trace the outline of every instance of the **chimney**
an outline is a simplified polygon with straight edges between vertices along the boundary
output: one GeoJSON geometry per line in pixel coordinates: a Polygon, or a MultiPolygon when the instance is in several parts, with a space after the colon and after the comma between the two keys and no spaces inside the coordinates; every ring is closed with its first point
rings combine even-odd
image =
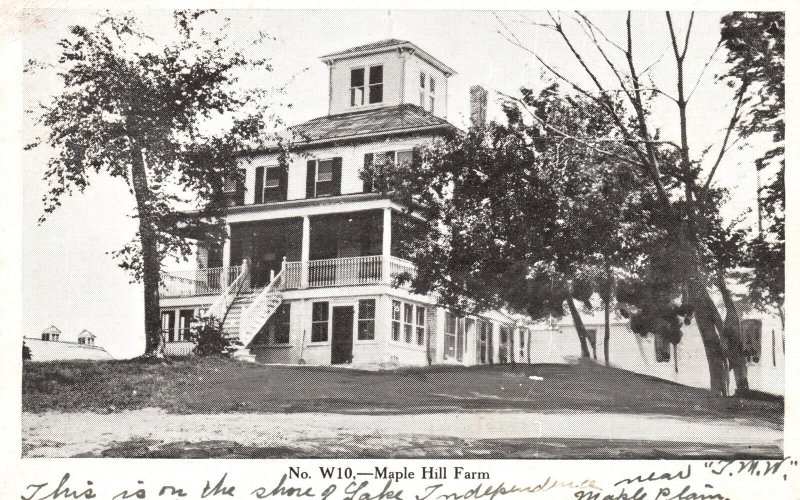
{"type": "Polygon", "coordinates": [[[475,85],[470,88],[470,113],[471,125],[474,127],[484,127],[486,124],[486,114],[488,95],[488,91],[479,85],[475,85]]]}

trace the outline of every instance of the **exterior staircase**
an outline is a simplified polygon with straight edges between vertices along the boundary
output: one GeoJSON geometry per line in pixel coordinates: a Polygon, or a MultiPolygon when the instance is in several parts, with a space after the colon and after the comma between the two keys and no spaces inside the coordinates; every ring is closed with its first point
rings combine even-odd
{"type": "Polygon", "coordinates": [[[231,305],[223,324],[223,333],[229,338],[233,340],[238,340],[241,316],[244,310],[249,307],[261,291],[261,289],[256,289],[252,291],[240,294],[231,305]]]}
{"type": "Polygon", "coordinates": [[[254,362],[256,357],[246,348],[284,300],[280,291],[283,275],[283,271],[273,276],[270,283],[264,288],[253,290],[249,287],[250,279],[249,270],[245,262],[239,273],[223,291],[219,297],[209,308],[206,314],[220,319],[224,318],[223,329],[223,334],[232,341],[232,347],[228,350],[232,357],[245,361],[254,362]]]}
{"type": "Polygon", "coordinates": [[[255,361],[255,357],[247,347],[250,343],[283,302],[283,297],[279,290],[279,286],[282,278],[282,273],[278,273],[268,285],[262,289],[240,293],[232,302],[223,326],[223,331],[226,336],[231,339],[234,346],[231,352],[233,358],[251,362],[255,361]]]}

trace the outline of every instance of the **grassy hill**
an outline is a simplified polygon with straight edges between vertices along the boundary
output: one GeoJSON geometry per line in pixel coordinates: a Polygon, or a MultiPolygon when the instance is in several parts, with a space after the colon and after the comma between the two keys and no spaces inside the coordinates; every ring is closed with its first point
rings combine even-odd
{"type": "Polygon", "coordinates": [[[557,411],[576,410],[725,418],[729,417],[746,418],[783,424],[783,398],[767,397],[759,399],[717,398],[707,391],[592,363],[572,365],[502,365],[469,367],[441,366],[375,372],[333,367],[271,366],[243,363],[226,359],[192,359],[164,362],[135,360],[93,362],[89,361],[26,363],[23,369],[22,399],[23,411],[37,413],[52,411],[91,411],[104,413],[152,407],[176,413],[267,412],[399,413],[420,413],[434,411],[489,410],[557,411]]]}

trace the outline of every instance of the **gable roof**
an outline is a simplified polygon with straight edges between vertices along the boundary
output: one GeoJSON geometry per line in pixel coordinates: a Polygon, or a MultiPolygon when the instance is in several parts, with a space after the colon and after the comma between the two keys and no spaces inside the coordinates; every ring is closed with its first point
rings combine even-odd
{"type": "Polygon", "coordinates": [[[60,334],[61,332],[60,330],[53,325],[51,325],[43,330],[42,333],[53,334],[60,334]]]}
{"type": "Polygon", "coordinates": [[[308,121],[291,127],[292,132],[296,135],[295,144],[326,142],[336,140],[352,139],[404,133],[437,130],[455,130],[455,127],[446,120],[436,116],[413,104],[402,104],[397,106],[379,108],[370,110],[323,116],[308,121]]]}
{"type": "Polygon", "coordinates": [[[85,329],[77,336],[80,338],[86,337],[91,338],[96,338],[96,336],[89,331],[85,329]]]}
{"type": "Polygon", "coordinates": [[[376,53],[385,52],[395,49],[404,49],[412,52],[424,60],[449,76],[456,74],[454,70],[439,60],[410,41],[395,39],[386,39],[354,47],[324,55],[319,59],[324,62],[329,63],[340,59],[344,59],[352,57],[368,55],[376,53]]]}

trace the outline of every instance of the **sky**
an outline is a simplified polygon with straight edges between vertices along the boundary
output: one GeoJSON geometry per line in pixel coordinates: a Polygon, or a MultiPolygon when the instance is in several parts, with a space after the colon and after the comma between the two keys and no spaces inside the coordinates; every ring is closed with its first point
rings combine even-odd
{"type": "MultiPolygon", "coordinates": [[[[241,10],[220,12],[231,17],[231,43],[244,45],[261,31],[276,38],[265,47],[275,71],[250,75],[245,83],[287,88],[281,101],[292,105],[279,111],[288,124],[327,114],[328,71],[318,56],[389,37],[410,40],[457,71],[448,82],[448,119],[459,127],[467,127],[469,112],[469,86],[479,84],[490,90],[489,118],[500,119],[499,93],[517,95],[520,87],[541,88],[544,84],[543,69],[530,53],[513,45],[497,32],[503,28],[490,11],[326,10],[241,10]]],[[[23,336],[35,337],[51,323],[63,331],[62,340],[75,340],[79,331],[87,328],[98,336],[97,342],[118,358],[136,356],[144,350],[142,291],[108,255],[133,237],[136,223],[128,217],[134,210],[134,200],[121,180],[96,176],[83,194],[64,199],[61,207],[41,225],[36,222],[42,211],[43,175],[51,150],[40,148],[24,154],[23,193],[23,336]]],[[[704,165],[715,156],[731,113],[730,90],[714,78],[724,70],[721,51],[705,66],[719,39],[721,12],[697,13],[687,58],[687,79],[690,89],[699,80],[688,109],[690,146],[696,153],[712,146],[704,165]]],[[[676,76],[663,12],[639,12],[633,17],[636,63],[641,69],[653,64],[650,74],[657,86],[673,89],[676,76]]],[[[33,18],[23,38],[24,58],[54,63],[58,55],[56,44],[73,24],[94,24],[98,12],[85,10],[42,10],[28,12],[33,18]]],[[[530,23],[546,21],[544,12],[504,12],[500,17],[526,46],[569,76],[589,86],[566,46],[554,33],[530,23]]],[[[732,218],[755,206],[756,178],[752,163],[763,144],[752,142],[730,151],[720,168],[717,181],[732,191],[725,215],[732,218]]],[[[30,109],[59,91],[59,81],[52,71],[24,77],[24,105],[30,109]]],[[[677,140],[677,107],[665,98],[653,107],[653,116],[665,139],[677,140]]],[[[613,41],[623,42],[625,16],[622,12],[587,13],[613,41]]],[[[149,10],[136,13],[157,39],[169,31],[171,19],[168,11],[149,10]]],[[[576,32],[577,47],[598,70],[602,62],[584,38],[576,32]]],[[[27,119],[24,131],[26,143],[44,132],[27,119]]],[[[678,30],[683,34],[689,14],[679,12],[673,16],[678,30]]],[[[746,220],[754,224],[753,213],[746,220]]]]}

